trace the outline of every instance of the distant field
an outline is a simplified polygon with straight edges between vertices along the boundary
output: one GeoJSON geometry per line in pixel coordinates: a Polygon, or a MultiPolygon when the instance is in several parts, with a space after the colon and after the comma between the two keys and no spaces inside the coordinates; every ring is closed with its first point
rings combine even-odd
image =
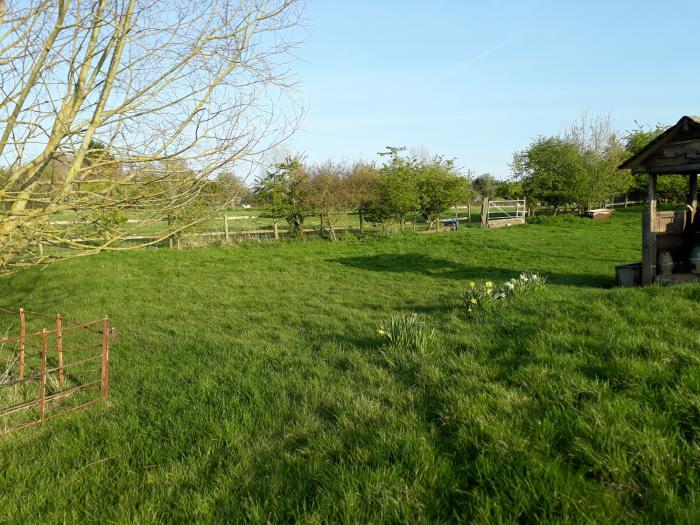
{"type": "MultiPolygon", "coordinates": [[[[225,243],[227,225],[228,229],[228,242],[245,242],[249,240],[272,239],[274,235],[273,219],[266,215],[265,210],[236,207],[225,210],[216,210],[196,224],[181,231],[176,235],[170,235],[171,227],[164,221],[147,220],[143,213],[133,210],[126,213],[128,223],[120,225],[121,235],[109,245],[115,249],[133,248],[145,245],[159,247],[179,246],[186,247],[199,247],[225,243]],[[228,217],[228,225],[224,222],[224,216],[228,217]]],[[[64,237],[91,246],[101,245],[105,240],[87,221],[80,222],[76,213],[64,212],[53,217],[55,229],[64,231],[64,237]]],[[[338,235],[361,233],[358,213],[347,212],[333,215],[333,226],[338,235]]],[[[458,218],[462,227],[477,227],[480,221],[478,206],[473,206],[470,220],[467,209],[451,209],[441,214],[442,219],[453,219],[458,218]]],[[[69,243],[45,241],[33,245],[34,250],[50,256],[63,256],[75,253],[69,243]]],[[[303,227],[306,237],[318,236],[322,232],[320,216],[306,217],[303,227]]],[[[428,226],[422,216],[408,216],[403,230],[418,231],[428,230],[428,226]]],[[[398,224],[379,225],[364,221],[363,232],[401,231],[398,224]]],[[[284,239],[288,233],[288,224],[283,220],[277,220],[278,236],[284,239]]],[[[174,226],[175,230],[184,225],[179,223],[174,226]]]]}
{"type": "Polygon", "coordinates": [[[544,217],[535,224],[496,230],[467,229],[430,235],[411,233],[373,240],[288,242],[182,250],[148,250],[80,258],[0,278],[0,306],[18,306],[90,320],[108,312],[120,335],[112,350],[112,385],[109,403],[0,440],[0,521],[4,523],[425,523],[448,522],[505,523],[700,523],[700,286],[619,290],[613,287],[615,263],[640,261],[640,212],[619,209],[611,221],[595,222],[571,216],[544,217]],[[541,293],[516,298],[500,311],[464,318],[458,295],[472,279],[506,280],[525,271],[542,272],[550,282],[541,293]],[[391,315],[416,313],[438,334],[433,351],[388,360],[376,328],[391,315]]]}
{"type": "MultiPolygon", "coordinates": [[[[236,207],[217,212],[214,217],[202,223],[197,229],[201,231],[224,231],[224,213],[229,219],[229,228],[230,232],[257,230],[273,231],[273,219],[266,215],[265,210],[261,209],[236,207]]],[[[348,212],[335,215],[333,226],[339,229],[359,229],[359,218],[356,212],[348,212]]],[[[458,218],[468,224],[468,216],[467,209],[451,209],[441,214],[442,218],[449,219],[458,218]]],[[[146,234],[163,229],[167,226],[163,223],[147,224],[141,230],[135,223],[133,234],[146,234]]],[[[305,218],[304,227],[311,230],[318,229],[321,221],[317,215],[305,218]]],[[[415,222],[421,230],[427,226],[421,216],[416,215],[407,217],[407,229],[415,222]]],[[[56,215],[55,220],[61,222],[69,222],[76,220],[76,215],[66,212],[56,215]]],[[[471,218],[474,225],[479,225],[479,206],[473,206],[471,218]]],[[[127,213],[129,221],[138,221],[141,216],[137,210],[127,213]]],[[[278,220],[278,228],[282,230],[288,228],[285,220],[278,220]]],[[[372,230],[375,226],[365,221],[365,228],[372,230]]],[[[399,227],[394,225],[394,230],[399,227]]]]}

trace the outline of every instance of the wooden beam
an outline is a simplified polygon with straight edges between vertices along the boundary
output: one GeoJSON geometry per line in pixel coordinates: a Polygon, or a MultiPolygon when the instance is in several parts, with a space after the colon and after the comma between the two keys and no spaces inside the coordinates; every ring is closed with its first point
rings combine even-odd
{"type": "Polygon", "coordinates": [[[690,207],[689,213],[690,211],[689,223],[692,227],[693,224],[694,226],[697,219],[698,211],[698,174],[694,174],[689,177],[689,188],[688,203],[690,207]]]}
{"type": "Polygon", "coordinates": [[[648,208],[643,225],[643,237],[642,241],[643,247],[643,270],[642,275],[643,285],[649,285],[653,283],[656,272],[656,211],[657,175],[649,175],[648,188],[648,208]]]}
{"type": "Polygon", "coordinates": [[[481,228],[488,228],[488,219],[489,203],[489,199],[486,197],[482,197],[481,218],[481,228]]]}

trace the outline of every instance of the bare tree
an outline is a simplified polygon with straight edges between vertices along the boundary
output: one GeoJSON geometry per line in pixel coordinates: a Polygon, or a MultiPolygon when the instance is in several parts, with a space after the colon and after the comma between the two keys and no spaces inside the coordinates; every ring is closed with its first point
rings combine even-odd
{"type": "Polygon", "coordinates": [[[601,115],[591,114],[589,110],[584,110],[578,121],[572,123],[565,134],[565,140],[576,145],[585,164],[587,172],[587,178],[585,192],[589,201],[589,207],[595,204],[605,203],[607,199],[613,199],[615,194],[628,192],[631,185],[631,179],[629,175],[618,170],[617,167],[625,157],[624,147],[619,136],[613,128],[611,114],[601,115]]]}
{"type": "Polygon", "coordinates": [[[347,198],[348,208],[356,211],[358,214],[360,233],[364,232],[364,220],[366,215],[371,212],[374,205],[379,199],[379,186],[380,172],[374,164],[369,164],[362,162],[358,162],[354,164],[346,175],[344,182],[345,193],[347,198]]]}
{"type": "Polygon", "coordinates": [[[69,247],[79,254],[120,249],[117,241],[133,231],[130,221],[55,221],[61,215],[71,218],[139,209],[139,219],[163,225],[162,239],[173,233],[163,218],[195,199],[208,177],[258,155],[283,141],[297,126],[300,114],[289,69],[293,44],[298,35],[302,6],[297,0],[55,0],[21,0],[0,5],[0,270],[35,263],[46,258],[32,248],[36,241],[69,247]],[[188,166],[187,175],[181,178],[178,170],[162,169],[171,158],[188,166]],[[94,235],[109,222],[110,235],[94,235]]]}
{"type": "Polygon", "coordinates": [[[341,163],[328,161],[309,168],[309,202],[321,219],[321,232],[325,231],[334,243],[337,239],[336,230],[338,218],[350,208],[351,200],[345,180],[348,169],[341,163]]]}

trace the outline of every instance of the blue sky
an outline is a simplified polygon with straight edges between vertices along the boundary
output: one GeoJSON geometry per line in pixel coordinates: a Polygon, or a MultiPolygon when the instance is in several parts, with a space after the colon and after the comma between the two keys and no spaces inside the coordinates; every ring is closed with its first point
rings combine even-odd
{"type": "Polygon", "coordinates": [[[601,0],[519,0],[405,1],[310,0],[306,13],[310,34],[296,52],[301,60],[294,65],[307,111],[303,126],[288,144],[290,150],[304,152],[309,160],[373,159],[387,145],[422,146],[433,152],[457,158],[460,166],[506,178],[511,174],[508,165],[514,151],[523,148],[537,135],[557,134],[586,109],[597,114],[611,114],[614,126],[621,131],[632,129],[636,123],[673,123],[684,114],[700,114],[700,67],[700,41],[694,29],[700,14],[700,1],[601,0]]]}

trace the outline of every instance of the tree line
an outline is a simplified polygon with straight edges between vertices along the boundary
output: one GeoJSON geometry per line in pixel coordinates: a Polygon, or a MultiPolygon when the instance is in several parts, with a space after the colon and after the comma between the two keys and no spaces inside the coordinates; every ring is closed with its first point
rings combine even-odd
{"type": "Polygon", "coordinates": [[[431,229],[436,225],[440,214],[454,205],[471,200],[473,195],[468,178],[457,169],[453,160],[440,156],[421,158],[405,153],[405,148],[389,147],[381,155],[385,160],[381,164],[361,162],[350,165],[331,161],[306,166],[300,156],[290,156],[275,164],[256,180],[252,191],[254,202],[263,209],[265,214],[273,219],[286,221],[291,235],[299,237],[303,235],[303,225],[306,217],[320,216],[323,231],[333,240],[337,238],[336,227],[339,216],[348,212],[356,212],[359,216],[361,231],[365,222],[382,225],[397,224],[402,228],[409,217],[421,216],[431,229]]]}
{"type": "MultiPolygon", "coordinates": [[[[491,191],[520,192],[532,203],[548,206],[556,212],[564,208],[574,209],[579,211],[608,204],[616,197],[623,196],[645,201],[647,193],[647,176],[642,174],[633,175],[627,170],[619,170],[618,166],[627,158],[637,153],[664,131],[667,127],[659,125],[653,127],[641,126],[623,135],[613,130],[609,117],[589,117],[585,112],[580,120],[574,123],[563,134],[537,137],[528,147],[514,154],[512,164],[513,178],[500,186],[494,186],[491,191]]],[[[682,179],[670,175],[659,177],[659,196],[662,201],[678,202],[683,200],[687,189],[682,179]]]]}

